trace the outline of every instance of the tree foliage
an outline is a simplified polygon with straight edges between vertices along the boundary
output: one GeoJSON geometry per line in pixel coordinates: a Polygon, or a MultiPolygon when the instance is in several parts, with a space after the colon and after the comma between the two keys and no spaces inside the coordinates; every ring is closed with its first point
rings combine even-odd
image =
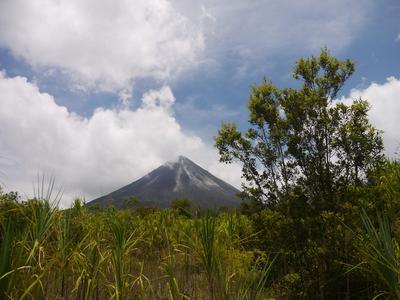
{"type": "MultiPolygon", "coordinates": [[[[262,83],[251,87],[248,105],[250,127],[244,132],[239,131],[235,123],[222,124],[215,141],[222,162],[239,161],[242,165],[242,175],[245,180],[243,187],[243,196],[251,200],[242,205],[243,212],[250,215],[258,235],[257,247],[267,253],[276,252],[281,253],[281,268],[277,273],[277,286],[284,298],[305,299],[336,299],[354,297],[366,297],[352,293],[363,289],[369,295],[368,283],[363,276],[349,275],[347,266],[357,264],[359,249],[349,228],[363,228],[359,216],[360,207],[367,207],[370,211],[378,208],[380,199],[389,199],[378,188],[380,170],[384,167],[383,144],[380,132],[369,123],[368,117],[369,103],[364,99],[355,99],[350,103],[338,100],[340,91],[355,69],[354,63],[348,59],[340,60],[330,55],[328,49],[322,49],[319,55],[297,61],[293,70],[293,77],[299,83],[297,88],[280,88],[264,78],[262,83]]],[[[393,176],[386,179],[392,180],[393,176]]]]}
{"type": "Polygon", "coordinates": [[[322,209],[334,205],[333,199],[338,192],[350,185],[357,185],[366,181],[368,172],[382,162],[383,145],[380,133],[369,123],[367,115],[369,105],[367,101],[359,99],[350,104],[337,101],[337,96],[346,81],[354,72],[354,64],[348,59],[341,61],[330,55],[327,49],[322,49],[319,56],[298,60],[293,71],[293,77],[301,83],[300,88],[279,88],[265,78],[261,84],[252,86],[248,104],[250,128],[245,132],[240,132],[234,123],[223,124],[216,137],[215,142],[223,162],[241,161],[243,168],[243,176],[247,183],[244,187],[246,196],[274,206],[282,197],[295,191],[300,192],[311,202],[322,209]]]}

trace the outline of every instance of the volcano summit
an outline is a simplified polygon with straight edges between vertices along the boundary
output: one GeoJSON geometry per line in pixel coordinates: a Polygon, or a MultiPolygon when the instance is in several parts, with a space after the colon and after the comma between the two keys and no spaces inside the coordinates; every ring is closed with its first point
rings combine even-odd
{"type": "Polygon", "coordinates": [[[221,207],[238,207],[241,201],[237,194],[239,190],[213,175],[189,159],[180,155],[176,161],[168,162],[162,165],[141,178],[111,193],[89,202],[89,205],[96,204],[101,206],[105,206],[111,204],[120,207],[127,207],[126,200],[135,197],[139,200],[139,206],[169,207],[172,201],[179,198],[186,198],[192,201],[193,206],[203,209],[213,209],[221,207]]]}

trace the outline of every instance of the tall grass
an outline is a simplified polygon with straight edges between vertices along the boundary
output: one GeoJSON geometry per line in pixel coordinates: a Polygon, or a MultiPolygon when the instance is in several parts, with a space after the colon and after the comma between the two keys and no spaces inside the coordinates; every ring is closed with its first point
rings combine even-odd
{"type": "Polygon", "coordinates": [[[10,272],[12,272],[12,267],[11,262],[13,251],[13,245],[14,241],[15,233],[13,229],[13,223],[9,218],[2,229],[1,235],[2,237],[0,247],[0,299],[6,299],[6,297],[10,280],[10,272]]]}
{"type": "Polygon", "coordinates": [[[245,300],[258,300],[265,299],[265,288],[271,276],[271,272],[277,257],[277,255],[272,258],[273,259],[268,259],[264,264],[260,270],[257,263],[252,267],[246,281],[241,287],[239,294],[238,299],[245,300]]]}
{"type": "Polygon", "coordinates": [[[39,192],[39,197],[20,203],[0,203],[2,210],[0,221],[0,299],[149,299],[251,299],[252,295],[264,295],[268,286],[258,281],[266,278],[265,274],[255,262],[253,252],[243,248],[241,232],[245,232],[244,223],[235,216],[231,218],[229,214],[208,214],[191,218],[179,215],[175,210],[153,210],[149,212],[123,211],[108,209],[98,211],[90,210],[78,201],[69,209],[61,211],[55,205],[50,193],[39,192]],[[12,215],[16,218],[3,218],[12,215]],[[51,199],[39,198],[43,196],[51,199]]]}
{"type": "Polygon", "coordinates": [[[364,229],[364,234],[359,235],[360,243],[359,251],[360,251],[364,260],[368,267],[367,269],[377,278],[382,287],[383,291],[378,294],[382,296],[384,295],[400,299],[400,261],[399,244],[394,238],[391,226],[388,218],[379,212],[376,218],[376,222],[367,214],[365,210],[362,210],[361,214],[361,218],[364,229]]]}
{"type": "Polygon", "coordinates": [[[215,233],[216,225],[216,217],[206,213],[206,216],[196,222],[196,228],[201,247],[198,252],[203,266],[206,272],[208,285],[211,295],[211,299],[214,299],[215,295],[214,279],[214,275],[216,267],[217,258],[216,247],[216,231],[215,233]]]}
{"type": "Polygon", "coordinates": [[[135,230],[129,232],[128,225],[122,221],[116,216],[110,215],[108,222],[109,227],[111,235],[110,245],[111,253],[111,261],[113,269],[114,277],[114,292],[111,298],[115,298],[117,300],[122,300],[126,299],[126,290],[128,285],[126,281],[128,273],[127,272],[127,260],[129,260],[129,256],[134,249],[134,247],[137,242],[135,238],[135,230]]]}

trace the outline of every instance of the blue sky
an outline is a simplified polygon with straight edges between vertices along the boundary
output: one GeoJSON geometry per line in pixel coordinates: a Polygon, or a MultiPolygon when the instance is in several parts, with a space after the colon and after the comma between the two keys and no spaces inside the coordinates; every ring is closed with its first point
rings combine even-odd
{"type": "Polygon", "coordinates": [[[0,92],[1,127],[0,134],[0,166],[5,174],[0,179],[6,189],[17,189],[29,194],[32,177],[37,172],[53,173],[65,188],[67,196],[76,195],[91,198],[136,179],[159,164],[180,154],[187,155],[220,177],[237,186],[240,182],[240,166],[222,166],[213,147],[213,138],[222,121],[233,121],[246,129],[247,117],[246,105],[250,85],[260,82],[264,75],[280,87],[296,85],[290,74],[296,59],[318,54],[320,48],[327,46],[336,57],[354,59],[357,71],[344,88],[340,97],[366,96],[372,104],[371,123],[383,127],[389,156],[394,154],[398,137],[395,131],[396,114],[400,112],[400,4],[399,0],[283,1],[210,1],[157,0],[115,1],[58,1],[42,0],[27,4],[23,1],[3,0],[0,5],[0,92]],[[32,149],[21,151],[21,147],[28,144],[32,149]]]}

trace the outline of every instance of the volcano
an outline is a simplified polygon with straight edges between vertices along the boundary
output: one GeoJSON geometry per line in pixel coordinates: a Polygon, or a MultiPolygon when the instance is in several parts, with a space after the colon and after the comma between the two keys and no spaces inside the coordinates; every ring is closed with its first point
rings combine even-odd
{"type": "Polygon", "coordinates": [[[141,178],[117,190],[88,203],[90,205],[98,205],[103,206],[112,205],[122,208],[129,206],[127,200],[135,197],[138,201],[137,205],[141,206],[166,208],[170,206],[172,201],[176,199],[185,198],[191,200],[193,206],[202,209],[214,209],[222,207],[238,207],[241,201],[238,196],[239,190],[213,175],[186,157],[180,155],[176,161],[168,162],[155,169],[141,178]]]}

